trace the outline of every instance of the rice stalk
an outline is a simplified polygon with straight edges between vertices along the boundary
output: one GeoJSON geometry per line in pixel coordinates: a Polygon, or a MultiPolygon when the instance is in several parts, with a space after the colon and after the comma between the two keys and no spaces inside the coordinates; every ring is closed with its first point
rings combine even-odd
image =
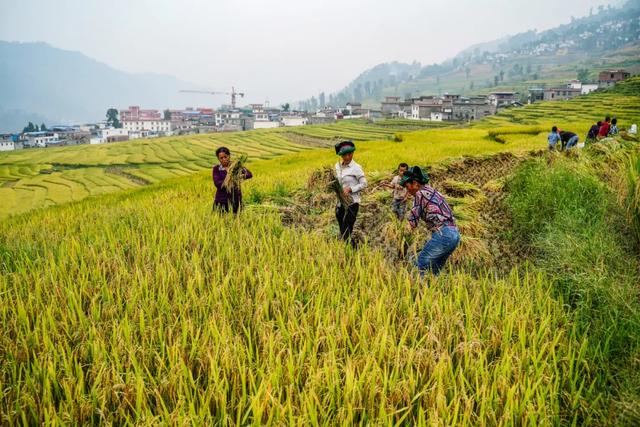
{"type": "Polygon", "coordinates": [[[240,155],[237,159],[232,161],[227,171],[227,174],[224,180],[222,185],[226,190],[231,192],[240,187],[245,178],[245,165],[248,159],[247,155],[240,155]]]}
{"type": "Polygon", "coordinates": [[[335,169],[329,166],[326,166],[311,173],[307,183],[309,189],[318,192],[333,193],[341,205],[346,207],[351,205],[353,202],[351,195],[346,195],[341,184],[336,174],[335,169]]]}

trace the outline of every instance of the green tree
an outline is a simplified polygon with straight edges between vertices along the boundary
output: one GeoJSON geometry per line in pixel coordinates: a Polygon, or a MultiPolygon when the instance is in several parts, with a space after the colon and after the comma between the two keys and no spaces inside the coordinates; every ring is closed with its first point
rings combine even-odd
{"type": "Polygon", "coordinates": [[[118,110],[114,108],[109,108],[107,111],[106,116],[107,120],[107,124],[114,127],[115,128],[121,128],[122,126],[118,118],[118,110]]]}
{"type": "Polygon", "coordinates": [[[587,81],[589,78],[589,70],[587,69],[579,69],[577,73],[577,79],[583,82],[587,81]]]}
{"type": "Polygon", "coordinates": [[[163,113],[164,120],[171,120],[171,112],[167,109],[165,109],[163,113]]]}
{"type": "Polygon", "coordinates": [[[31,122],[28,122],[28,125],[23,129],[23,133],[28,132],[33,132],[38,131],[38,127],[31,122]]]}
{"type": "Polygon", "coordinates": [[[46,123],[42,123],[40,127],[40,131],[46,131],[48,130],[45,124],[46,123]]]}
{"type": "Polygon", "coordinates": [[[290,104],[288,103],[286,103],[281,105],[281,108],[283,112],[289,112],[290,108],[290,104]]]}

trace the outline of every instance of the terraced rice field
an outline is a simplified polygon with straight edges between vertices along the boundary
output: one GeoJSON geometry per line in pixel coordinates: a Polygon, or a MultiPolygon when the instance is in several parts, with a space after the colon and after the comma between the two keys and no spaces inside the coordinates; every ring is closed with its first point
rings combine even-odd
{"type": "Polygon", "coordinates": [[[452,126],[452,123],[405,120],[382,120],[371,123],[361,120],[345,120],[331,124],[300,127],[288,129],[288,132],[299,135],[315,138],[328,139],[341,138],[350,139],[358,141],[373,140],[380,140],[392,138],[394,134],[403,131],[411,131],[420,129],[437,128],[452,126]]]}
{"type": "MultiPolygon", "coordinates": [[[[640,121],[640,97],[632,87],[638,83],[632,82],[613,91],[596,93],[567,102],[539,103],[516,109],[509,109],[474,124],[480,133],[469,132],[451,128],[452,124],[406,120],[380,120],[373,123],[362,120],[345,120],[332,124],[232,133],[163,138],[93,146],[78,146],[0,153],[0,218],[70,201],[77,201],[89,196],[129,189],[189,174],[209,168],[215,161],[213,152],[217,146],[228,146],[235,154],[247,154],[251,161],[271,159],[308,150],[307,157],[316,159],[314,165],[325,155],[310,149],[330,145],[338,138],[346,138],[358,141],[376,141],[389,147],[389,160],[399,159],[415,150],[415,142],[464,142],[453,147],[464,147],[460,153],[483,153],[488,148],[476,142],[514,142],[509,146],[495,146],[490,143],[491,150],[511,150],[516,146],[529,148],[544,147],[545,134],[554,123],[564,129],[572,130],[582,136],[593,122],[607,115],[618,117],[621,128],[640,121]],[[405,145],[395,145],[391,140],[399,133],[404,133],[405,145]]],[[[278,183],[287,182],[290,178],[271,173],[272,180],[278,177],[278,183]]],[[[282,161],[295,162],[298,157],[294,156],[282,161]]]]}
{"type": "Polygon", "coordinates": [[[603,120],[606,116],[617,117],[619,127],[629,127],[632,123],[640,124],[640,97],[637,90],[629,90],[628,87],[632,85],[640,85],[639,79],[634,79],[634,83],[610,91],[594,93],[568,101],[546,102],[537,103],[520,108],[508,109],[477,123],[477,126],[483,127],[502,126],[510,124],[535,125],[533,124],[557,125],[564,129],[571,130],[577,133],[582,137],[588,130],[589,126],[599,120],[603,120]],[[558,111],[563,112],[559,116],[558,111]]]}
{"type": "Polygon", "coordinates": [[[78,200],[90,196],[116,191],[129,189],[196,172],[209,167],[214,163],[214,149],[224,144],[235,153],[248,155],[252,160],[267,159],[308,149],[312,147],[293,143],[280,132],[255,131],[240,133],[203,135],[142,140],[93,146],[89,145],[19,151],[0,154],[0,197],[3,202],[0,208],[0,217],[29,211],[38,208],[78,200]]]}
{"type": "Polygon", "coordinates": [[[308,126],[297,132],[304,138],[300,140],[292,139],[290,130],[294,128],[162,138],[92,146],[88,145],[19,151],[8,153],[0,153],[0,218],[30,211],[34,209],[80,200],[86,197],[134,188],[189,174],[209,168],[215,161],[214,149],[225,145],[237,154],[246,154],[251,161],[271,159],[281,156],[332,144],[335,138],[368,139],[387,139],[397,132],[422,128],[431,124],[403,120],[385,120],[378,125],[359,121],[346,121],[326,126],[308,126]]]}
{"type": "MultiPolygon", "coordinates": [[[[37,162],[7,163],[3,175],[6,190],[36,177],[33,187],[52,203],[63,203],[71,193],[82,199],[94,187],[115,193],[0,220],[0,425],[400,425],[435,426],[640,425],[640,293],[636,284],[640,261],[628,224],[624,198],[627,155],[637,156],[640,145],[636,137],[609,138],[580,151],[487,155],[493,153],[546,148],[546,124],[424,130],[403,134],[402,140],[358,141],[356,155],[372,183],[364,195],[357,225],[368,239],[356,250],[338,240],[334,216],[335,196],[305,186],[309,169],[335,162],[332,148],[305,150],[267,132],[174,139],[102,147],[80,164],[65,150],[51,151],[50,173],[41,174],[37,162]],[[446,193],[463,234],[462,244],[440,277],[424,276],[382,250],[422,245],[426,236],[402,236],[404,225],[390,214],[390,192],[378,184],[389,179],[399,160],[429,166],[432,184],[446,193]],[[249,165],[256,177],[244,184],[249,204],[238,216],[211,211],[212,184],[207,170],[165,181],[209,166],[212,147],[223,144],[261,158],[249,165]],[[140,190],[116,193],[118,187],[163,181],[140,190]],[[298,203],[307,222],[285,220],[298,203]]],[[[563,111],[556,111],[548,120],[566,121],[563,111]]],[[[640,194],[636,173],[633,194],[640,194]]]]}

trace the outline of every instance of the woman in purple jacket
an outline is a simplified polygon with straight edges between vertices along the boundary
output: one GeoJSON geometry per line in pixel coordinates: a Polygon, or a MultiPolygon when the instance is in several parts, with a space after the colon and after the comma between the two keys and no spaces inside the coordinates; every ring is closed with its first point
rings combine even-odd
{"type": "MultiPolygon", "coordinates": [[[[213,166],[212,175],[213,181],[216,188],[216,193],[213,206],[213,209],[223,212],[227,212],[231,209],[234,214],[238,213],[242,206],[242,194],[239,186],[229,191],[223,185],[229,167],[231,163],[231,157],[229,149],[225,147],[219,147],[215,153],[219,161],[218,165],[213,166]]],[[[245,168],[243,171],[245,180],[252,178],[252,173],[245,168]]]]}

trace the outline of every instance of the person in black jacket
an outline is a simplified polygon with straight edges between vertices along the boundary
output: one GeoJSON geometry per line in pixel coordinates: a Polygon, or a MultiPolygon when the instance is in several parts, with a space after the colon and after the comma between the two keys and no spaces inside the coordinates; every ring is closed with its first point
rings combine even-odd
{"type": "Polygon", "coordinates": [[[586,142],[594,142],[597,138],[600,127],[602,124],[601,120],[600,122],[599,120],[596,124],[592,125],[588,132],[586,140],[586,142]]]}
{"type": "Polygon", "coordinates": [[[572,148],[573,147],[578,143],[579,139],[577,135],[575,133],[566,131],[560,131],[560,136],[562,144],[563,150],[567,150],[572,148]]]}

